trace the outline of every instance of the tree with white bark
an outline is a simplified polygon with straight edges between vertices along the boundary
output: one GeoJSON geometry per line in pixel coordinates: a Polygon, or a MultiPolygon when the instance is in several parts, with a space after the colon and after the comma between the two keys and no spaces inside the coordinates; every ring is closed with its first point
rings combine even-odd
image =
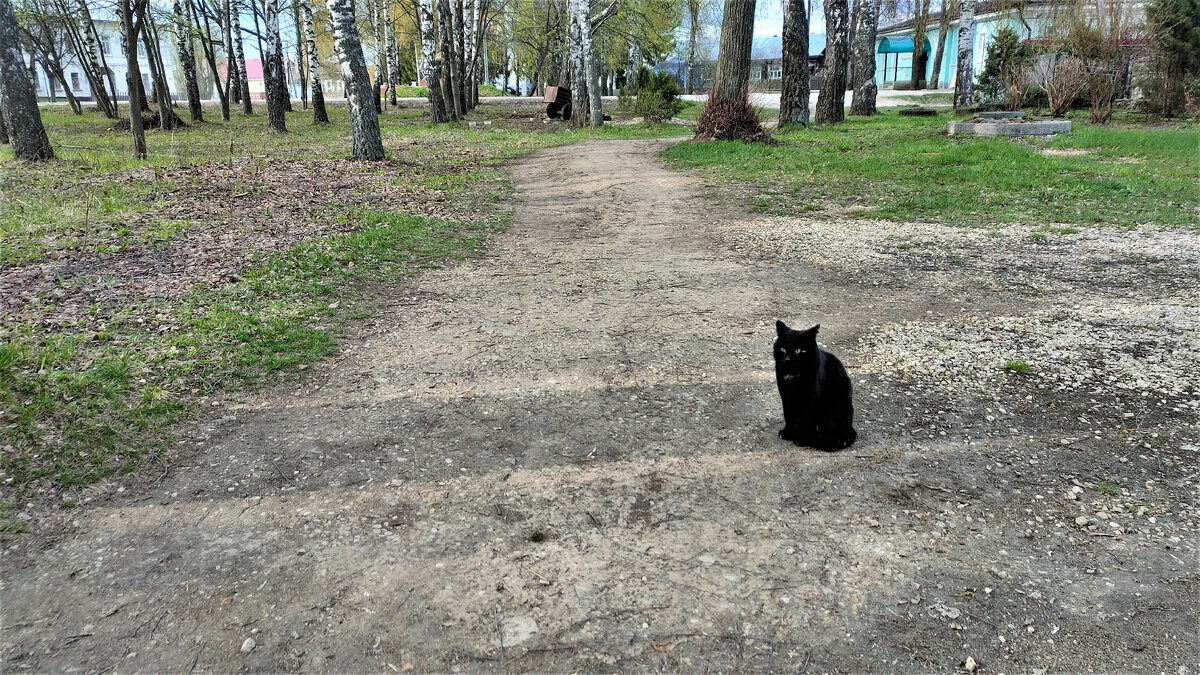
{"type": "Polygon", "coordinates": [[[42,123],[33,86],[26,75],[16,18],[10,0],[0,0],[0,113],[6,122],[8,136],[16,157],[31,161],[44,161],[54,158],[54,153],[42,123]]]}
{"type": "Polygon", "coordinates": [[[311,0],[299,0],[303,14],[305,38],[307,45],[307,54],[309,62],[309,76],[311,81],[312,101],[315,124],[328,124],[329,120],[324,98],[323,88],[320,76],[320,61],[318,53],[313,17],[313,10],[311,0]]]}
{"type": "Polygon", "coordinates": [[[328,7],[333,28],[335,47],[341,67],[350,114],[352,143],[352,154],[356,159],[370,161],[382,160],[385,156],[377,112],[371,99],[371,83],[357,27],[353,0],[329,0],[328,7]]]}
{"type": "Polygon", "coordinates": [[[971,107],[973,103],[973,60],[976,31],[974,19],[976,0],[961,0],[960,5],[961,10],[958,40],[957,61],[957,69],[954,98],[954,105],[956,109],[965,109],[971,107]]]}
{"type": "Polygon", "coordinates": [[[852,92],[851,115],[871,116],[875,114],[878,89],[875,79],[875,43],[880,10],[880,0],[858,0],[854,13],[855,23],[853,27],[852,64],[852,92]]]}
{"type": "Polygon", "coordinates": [[[285,116],[287,104],[290,95],[287,91],[283,70],[278,0],[263,0],[266,37],[264,45],[263,64],[264,79],[269,127],[276,132],[287,133],[285,116]]]}

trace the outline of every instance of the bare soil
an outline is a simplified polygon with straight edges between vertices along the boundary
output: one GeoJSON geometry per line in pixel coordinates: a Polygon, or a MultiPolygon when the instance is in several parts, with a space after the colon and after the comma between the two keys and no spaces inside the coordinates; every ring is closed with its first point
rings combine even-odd
{"type": "Polygon", "coordinates": [[[755,220],[733,199],[711,200],[701,180],[659,165],[660,141],[611,141],[545,150],[514,163],[514,226],[491,240],[483,256],[378,292],[380,316],[343,354],[296,383],[241,401],[221,401],[161,466],[99,486],[80,508],[23,513],[32,533],[6,545],[2,557],[0,666],[6,671],[626,671],[631,670],[952,671],[969,657],[986,672],[1197,671],[1197,373],[1188,370],[1196,336],[1178,335],[1195,321],[1195,234],[1098,232],[1036,244],[1001,232],[996,240],[944,226],[755,220]],[[823,344],[846,361],[856,382],[859,443],[830,455],[785,444],[770,355],[774,319],[820,325],[823,344]],[[1143,383],[1120,363],[1135,341],[1134,357],[1158,364],[1143,383]],[[1075,341],[1097,316],[1112,333],[1112,344],[1075,341]],[[1016,374],[1002,364],[1024,355],[1032,370],[1016,374]],[[1126,322],[1120,307],[1135,305],[1148,310],[1126,322]],[[1041,345],[1032,330],[1052,330],[1052,342],[1041,345]],[[1179,365],[1166,350],[1191,347],[1179,365]],[[1077,387],[1054,377],[1080,371],[1077,387]]]}

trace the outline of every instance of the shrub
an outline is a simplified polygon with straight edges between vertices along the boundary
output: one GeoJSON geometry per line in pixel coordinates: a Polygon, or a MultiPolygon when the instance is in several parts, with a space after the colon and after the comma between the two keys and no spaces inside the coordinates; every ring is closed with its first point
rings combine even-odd
{"type": "Polygon", "coordinates": [[[671,74],[655,72],[644,66],[639,71],[635,82],[636,100],[633,107],[637,114],[644,117],[646,123],[666,122],[679,113],[683,106],[675,79],[671,74]]]}
{"type": "Polygon", "coordinates": [[[1027,85],[1035,54],[1028,44],[1024,44],[1019,35],[1012,27],[1005,25],[1000,27],[987,48],[985,67],[978,80],[978,90],[983,100],[1002,102],[1009,110],[1018,110],[1024,102],[1024,93],[1027,85]]]}
{"type": "Polygon", "coordinates": [[[1075,57],[1050,52],[1040,57],[1032,69],[1031,82],[1044,93],[1051,115],[1060,116],[1066,113],[1087,88],[1088,80],[1088,72],[1082,61],[1075,57]]]}

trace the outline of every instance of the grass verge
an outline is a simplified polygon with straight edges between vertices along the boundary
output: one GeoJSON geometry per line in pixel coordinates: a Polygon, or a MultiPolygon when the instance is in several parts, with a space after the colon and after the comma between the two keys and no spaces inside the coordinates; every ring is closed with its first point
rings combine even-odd
{"type": "Polygon", "coordinates": [[[1049,139],[1010,139],[945,136],[946,113],[933,118],[903,117],[888,109],[873,118],[849,118],[845,124],[789,131],[777,136],[782,144],[772,147],[735,142],[679,143],[664,151],[664,156],[678,167],[704,170],[712,180],[748,186],[752,207],[781,216],[824,212],[826,217],[854,217],[928,221],[975,226],[1005,223],[1135,226],[1148,223],[1200,230],[1200,162],[1200,137],[1193,129],[1115,124],[1104,128],[1075,121],[1074,132],[1049,139]]]}
{"type": "MultiPolygon", "coordinates": [[[[333,354],[348,323],[365,318],[360,289],[369,282],[393,282],[432,266],[474,255],[484,237],[506,222],[501,200],[509,191],[503,161],[537,149],[592,138],[651,137],[687,133],[681,127],[574,129],[559,124],[512,129],[503,113],[488,111],[497,121],[485,128],[426,124],[420,111],[400,110],[381,116],[388,161],[372,164],[346,163],[349,143],[345,108],[333,107],[331,126],[313,126],[307,112],[288,114],[289,135],[271,134],[260,115],[192,126],[170,134],[149,132],[150,160],[129,160],[129,136],[108,129],[111,122],[93,112],[80,117],[49,109],[44,118],[60,159],[38,166],[16,163],[8,150],[0,151],[0,430],[0,506],[34,498],[72,504],[77,488],[115,473],[128,472],[167,449],[177,424],[224,392],[250,389],[296,374],[311,363],[333,354]],[[147,288],[113,296],[109,290],[133,286],[164,268],[181,268],[178,291],[147,288]],[[212,242],[232,237],[260,243],[246,259],[236,245],[206,253],[212,242]],[[216,276],[204,270],[224,263],[237,273],[216,276]],[[29,296],[27,278],[43,279],[43,289],[29,296]],[[136,274],[121,276],[122,267],[149,260],[136,274]],[[314,167],[328,170],[319,176],[305,174],[314,167]],[[94,268],[87,275],[62,272],[94,268]]],[[[6,510],[0,518],[4,537],[20,533],[6,510]]]]}

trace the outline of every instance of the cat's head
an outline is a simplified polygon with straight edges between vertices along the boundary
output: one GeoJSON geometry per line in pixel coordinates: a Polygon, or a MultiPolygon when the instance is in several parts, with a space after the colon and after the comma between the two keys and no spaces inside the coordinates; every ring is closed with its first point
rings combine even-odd
{"type": "Polygon", "coordinates": [[[816,338],[820,325],[816,325],[806,331],[799,331],[790,328],[781,321],[777,321],[777,339],[774,344],[774,352],[776,361],[784,364],[795,363],[800,364],[811,361],[815,362],[818,358],[818,350],[816,338]]]}

